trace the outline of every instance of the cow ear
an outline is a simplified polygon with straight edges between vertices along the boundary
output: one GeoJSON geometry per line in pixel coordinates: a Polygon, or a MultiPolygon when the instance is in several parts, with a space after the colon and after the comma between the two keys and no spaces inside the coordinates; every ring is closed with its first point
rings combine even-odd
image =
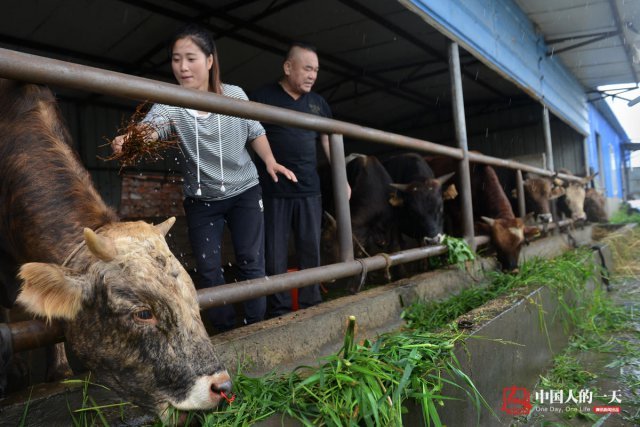
{"type": "Polygon", "coordinates": [[[455,184],[451,184],[444,190],[442,194],[443,200],[451,200],[455,199],[458,195],[457,188],[456,190],[455,184]]]}
{"type": "Polygon", "coordinates": [[[171,217],[169,218],[163,222],[157,225],[155,225],[156,230],[157,230],[164,236],[166,236],[168,232],[174,224],[176,220],[176,218],[175,217],[171,217]]]}
{"type": "Polygon", "coordinates": [[[404,200],[402,196],[401,196],[396,192],[395,192],[390,195],[389,202],[389,204],[394,207],[399,207],[403,206],[404,202],[404,200]]]}
{"type": "Polygon", "coordinates": [[[40,263],[27,263],[20,268],[19,276],[23,283],[21,290],[18,296],[17,301],[32,313],[46,318],[50,322],[53,318],[70,320],[74,319],[81,307],[83,291],[81,276],[69,269],[54,264],[40,263]]]}
{"type": "Polygon", "coordinates": [[[598,174],[598,172],[597,172],[593,174],[585,177],[581,180],[581,183],[584,185],[588,184],[589,182],[595,178],[598,174]]]}
{"type": "Polygon", "coordinates": [[[550,200],[556,199],[565,194],[565,188],[563,187],[554,187],[551,192],[549,199],[550,200]]]}

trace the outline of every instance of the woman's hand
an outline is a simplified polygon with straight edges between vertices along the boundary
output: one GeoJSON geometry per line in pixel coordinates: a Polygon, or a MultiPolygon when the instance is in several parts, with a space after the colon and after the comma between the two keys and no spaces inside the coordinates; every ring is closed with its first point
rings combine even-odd
{"type": "Polygon", "coordinates": [[[111,142],[111,145],[112,149],[115,154],[119,154],[122,150],[122,148],[124,141],[125,135],[118,135],[120,136],[116,136],[111,142]]]}
{"type": "Polygon", "coordinates": [[[297,178],[293,172],[284,166],[274,161],[273,163],[266,165],[266,169],[269,174],[275,182],[278,182],[278,178],[277,175],[278,173],[282,174],[292,182],[298,182],[297,178]]]}

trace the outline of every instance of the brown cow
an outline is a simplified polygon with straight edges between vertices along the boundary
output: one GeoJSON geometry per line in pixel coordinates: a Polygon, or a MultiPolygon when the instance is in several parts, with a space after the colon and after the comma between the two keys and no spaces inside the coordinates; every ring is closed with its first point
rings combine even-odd
{"type": "MultiPolygon", "coordinates": [[[[525,226],[523,219],[515,217],[512,207],[493,167],[476,163],[470,163],[472,203],[476,232],[480,234],[490,235],[492,243],[496,250],[496,256],[501,265],[502,269],[510,271],[517,269],[520,251],[527,238],[538,233],[538,228],[525,226]]],[[[445,203],[445,209],[449,225],[449,233],[459,236],[462,234],[462,211],[459,197],[445,203]]],[[[427,159],[435,174],[442,174],[455,170],[457,162],[453,159],[440,157],[427,159]]],[[[460,182],[455,183],[460,188],[460,182]]]]}
{"type": "MultiPolygon", "coordinates": [[[[583,178],[579,181],[569,181],[557,180],[564,188],[564,195],[558,199],[558,213],[568,218],[575,220],[583,220],[587,217],[584,210],[585,194],[585,187],[598,173],[583,178]]],[[[573,175],[571,172],[565,169],[560,169],[559,172],[569,175],[573,175]]]]}
{"type": "Polygon", "coordinates": [[[168,248],[164,237],[173,223],[173,218],[155,226],[142,222],[119,222],[113,211],[107,207],[92,185],[89,174],[81,165],[69,145],[69,137],[51,91],[40,86],[0,80],[0,248],[1,260],[0,277],[4,304],[14,303],[18,285],[17,271],[23,283],[17,300],[29,311],[48,320],[59,319],[64,322],[66,339],[82,362],[104,382],[123,397],[149,410],[162,414],[169,407],[184,409],[207,409],[215,407],[221,399],[221,392],[230,392],[230,377],[219,362],[201,320],[194,286],[190,277],[168,248]]]}
{"type": "MultiPolygon", "coordinates": [[[[525,197],[526,212],[534,214],[538,223],[549,223],[553,221],[551,209],[551,203],[564,195],[565,191],[564,187],[557,185],[551,178],[541,177],[531,174],[523,182],[525,197]]],[[[512,188],[512,197],[514,201],[517,197],[516,190],[512,188]]]]}

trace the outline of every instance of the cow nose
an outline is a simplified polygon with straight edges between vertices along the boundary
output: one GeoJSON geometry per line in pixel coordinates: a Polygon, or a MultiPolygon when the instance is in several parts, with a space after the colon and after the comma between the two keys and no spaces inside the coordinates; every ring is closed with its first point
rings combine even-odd
{"type": "Polygon", "coordinates": [[[232,387],[232,383],[230,380],[219,384],[213,383],[211,386],[211,390],[216,393],[221,394],[219,393],[224,393],[227,395],[231,393],[232,387]]]}
{"type": "Polygon", "coordinates": [[[550,213],[546,213],[542,214],[538,214],[538,221],[544,223],[548,223],[552,222],[552,214],[550,213]]]}
{"type": "Polygon", "coordinates": [[[223,371],[214,375],[212,379],[210,388],[212,392],[219,394],[224,393],[228,395],[232,389],[232,382],[230,377],[227,371],[223,371]]]}

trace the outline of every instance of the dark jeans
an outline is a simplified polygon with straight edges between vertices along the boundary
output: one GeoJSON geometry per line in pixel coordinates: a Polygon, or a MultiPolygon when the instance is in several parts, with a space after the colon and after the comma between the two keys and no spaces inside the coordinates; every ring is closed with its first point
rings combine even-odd
{"type": "MultiPolygon", "coordinates": [[[[196,284],[197,288],[209,287],[224,284],[223,270],[221,262],[223,230],[226,221],[230,231],[240,280],[265,277],[264,250],[264,222],[261,197],[261,187],[257,185],[234,197],[219,201],[204,201],[192,198],[185,198],[184,205],[188,225],[190,242],[196,262],[199,279],[196,284]]],[[[210,321],[217,330],[223,331],[233,328],[236,323],[236,314],[233,305],[225,305],[208,309],[206,313],[210,321]]],[[[260,297],[244,302],[245,322],[249,324],[263,320],[266,309],[266,297],[260,297]]]]}
{"type": "MultiPolygon", "coordinates": [[[[267,275],[272,275],[285,273],[289,267],[296,267],[300,269],[316,267],[320,265],[320,238],[322,211],[321,196],[294,198],[264,198],[265,213],[265,254],[267,275]],[[294,232],[295,252],[297,256],[298,265],[294,266],[288,266],[288,246],[290,230],[294,232]]],[[[287,291],[268,296],[269,316],[274,317],[290,312],[292,308],[291,293],[287,291]]],[[[299,307],[306,308],[322,302],[319,285],[315,284],[299,289],[298,293],[299,307]]]]}

